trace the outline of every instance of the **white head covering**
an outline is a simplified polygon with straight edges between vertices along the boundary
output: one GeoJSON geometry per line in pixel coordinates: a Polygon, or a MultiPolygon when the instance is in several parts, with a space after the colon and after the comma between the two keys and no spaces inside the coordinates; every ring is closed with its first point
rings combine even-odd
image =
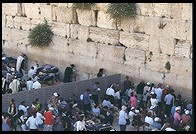
{"type": "Polygon", "coordinates": [[[53,107],[49,107],[49,110],[52,111],[55,109],[53,107]]]}
{"type": "Polygon", "coordinates": [[[156,94],[153,92],[151,92],[151,94],[156,94]]]}
{"type": "Polygon", "coordinates": [[[175,110],[176,111],[182,109],[180,107],[176,107],[175,110]]]}
{"type": "Polygon", "coordinates": [[[155,117],[154,120],[156,122],[157,122],[161,119],[159,117],[155,117]]]}
{"type": "Polygon", "coordinates": [[[139,113],[139,110],[135,110],[135,113],[139,113]]]}
{"type": "Polygon", "coordinates": [[[150,82],[147,82],[147,85],[150,85],[150,82]]]}
{"type": "Polygon", "coordinates": [[[123,109],[121,110],[126,110],[127,108],[127,107],[123,105],[121,108],[123,109]]]}
{"type": "Polygon", "coordinates": [[[131,107],[131,110],[134,110],[135,108],[136,107],[131,107]]]}
{"type": "Polygon", "coordinates": [[[56,93],[52,94],[57,97],[59,95],[56,93]]]}
{"type": "Polygon", "coordinates": [[[186,109],[185,114],[189,114],[190,112],[191,111],[187,110],[186,109]]]}

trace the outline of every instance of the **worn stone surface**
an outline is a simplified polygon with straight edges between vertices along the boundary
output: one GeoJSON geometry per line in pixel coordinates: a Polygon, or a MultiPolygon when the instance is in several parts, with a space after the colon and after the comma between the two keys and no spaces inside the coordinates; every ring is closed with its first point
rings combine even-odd
{"type": "Polygon", "coordinates": [[[181,19],[182,18],[183,4],[184,3],[170,3],[170,18],[175,19],[181,19]]]}
{"type": "Polygon", "coordinates": [[[6,15],[4,14],[2,14],[2,27],[5,27],[6,25],[6,15]]]}
{"type": "Polygon", "coordinates": [[[176,41],[177,45],[176,43],[174,52],[175,56],[180,57],[190,58],[191,56],[191,47],[192,45],[190,41],[180,40],[177,42],[176,41]]]}
{"type": "Polygon", "coordinates": [[[66,48],[68,48],[67,43],[68,42],[67,39],[63,38],[65,37],[54,36],[53,39],[53,40],[48,49],[50,49],[56,51],[55,53],[59,53],[57,54],[62,53],[66,53],[68,49],[66,48]]]}
{"type": "Polygon", "coordinates": [[[110,16],[103,11],[99,11],[98,13],[97,20],[97,26],[102,28],[115,29],[117,28],[116,21],[115,19],[111,18],[110,17],[110,16]]]}
{"type": "Polygon", "coordinates": [[[137,19],[133,20],[134,21],[133,28],[133,32],[140,33],[144,33],[145,32],[144,27],[144,17],[142,16],[137,16],[137,19]]]}
{"type": "Polygon", "coordinates": [[[174,53],[174,49],[175,45],[176,42],[174,38],[171,38],[162,36],[162,37],[159,38],[160,46],[160,52],[162,52],[164,54],[171,55],[171,57],[174,53]]]}
{"type": "Polygon", "coordinates": [[[67,38],[68,33],[67,35],[67,31],[68,25],[67,27],[68,24],[57,22],[52,22],[54,23],[50,23],[50,25],[52,29],[52,30],[54,33],[54,35],[60,36],[65,38],[66,36],[67,38]]]}
{"type": "Polygon", "coordinates": [[[160,47],[160,36],[152,36],[151,34],[149,41],[149,51],[155,53],[153,52],[158,53],[162,52],[159,50],[161,50],[160,47]]]}
{"type": "Polygon", "coordinates": [[[153,7],[152,5],[153,9],[153,15],[158,17],[162,17],[163,16],[169,18],[170,14],[170,3],[153,3],[153,7]]]}
{"type": "Polygon", "coordinates": [[[129,48],[132,48],[144,50],[148,50],[149,44],[149,35],[147,35],[139,33],[132,33],[124,32],[120,32],[120,38],[119,42],[123,44],[125,46],[129,48]]]}
{"type": "Polygon", "coordinates": [[[138,8],[137,12],[139,15],[146,16],[153,16],[153,12],[152,7],[153,9],[153,3],[137,3],[138,8]]]}
{"type": "Polygon", "coordinates": [[[192,20],[193,10],[192,3],[183,3],[182,17],[182,19],[187,20],[192,20]]]}
{"type": "Polygon", "coordinates": [[[133,32],[134,22],[133,20],[129,19],[125,20],[122,20],[119,25],[117,22],[117,29],[125,32],[129,32],[129,33],[133,32]]]}
{"type": "Polygon", "coordinates": [[[82,41],[86,42],[89,37],[89,29],[91,29],[87,26],[84,26],[80,25],[78,31],[78,39],[82,41]]]}
{"type": "Polygon", "coordinates": [[[15,16],[18,12],[18,3],[2,3],[2,13],[6,15],[8,15],[15,16]]]}
{"type": "Polygon", "coordinates": [[[16,29],[12,29],[11,32],[11,41],[16,42],[14,43],[19,43],[28,44],[29,43],[28,40],[29,31],[27,31],[16,29]]]}
{"type": "Polygon", "coordinates": [[[117,30],[113,30],[102,28],[94,27],[90,27],[90,37],[93,41],[97,42],[104,43],[108,44],[109,43],[114,45],[118,43],[119,37],[119,31],[117,30]]]}
{"type": "Polygon", "coordinates": [[[80,25],[78,24],[71,24],[70,27],[70,32],[71,38],[76,39],[78,39],[78,32],[80,25]]]}
{"type": "Polygon", "coordinates": [[[88,11],[90,10],[82,10],[78,9],[76,10],[78,21],[78,23],[82,25],[89,26],[96,26],[96,22],[95,13],[93,10],[88,11]]]}
{"type": "Polygon", "coordinates": [[[37,4],[29,3],[25,3],[25,13],[28,18],[36,19],[40,19],[41,15],[40,14],[40,4],[35,3],[37,4]]]}
{"type": "Polygon", "coordinates": [[[28,30],[32,28],[31,22],[29,18],[25,17],[20,17],[16,16],[15,18],[14,16],[13,23],[15,28],[23,30],[28,30]]]}
{"type": "Polygon", "coordinates": [[[6,27],[10,28],[14,28],[13,19],[13,17],[11,16],[6,16],[6,24],[5,22],[6,26],[6,27]]]}
{"type": "Polygon", "coordinates": [[[40,19],[44,20],[45,19],[48,21],[52,20],[52,6],[50,5],[42,5],[44,4],[40,5],[40,10],[41,14],[40,15],[40,19]]]}
{"type": "Polygon", "coordinates": [[[103,44],[99,43],[101,44],[98,44],[98,50],[97,59],[103,59],[108,61],[112,61],[114,62],[121,63],[121,65],[124,61],[123,59],[124,53],[124,49],[125,49],[124,47],[116,46],[109,45],[103,44]]]}
{"type": "Polygon", "coordinates": [[[11,34],[11,29],[6,27],[2,27],[2,40],[9,41],[11,41],[11,35],[10,32],[11,34]]]}

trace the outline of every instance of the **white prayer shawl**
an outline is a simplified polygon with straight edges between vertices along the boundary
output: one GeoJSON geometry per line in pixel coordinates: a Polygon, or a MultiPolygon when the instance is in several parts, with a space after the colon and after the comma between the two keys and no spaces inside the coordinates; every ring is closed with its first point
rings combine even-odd
{"type": "Polygon", "coordinates": [[[12,93],[15,93],[19,91],[19,87],[20,83],[18,79],[14,79],[9,85],[9,87],[12,91],[12,93]]]}
{"type": "Polygon", "coordinates": [[[18,73],[21,67],[21,64],[24,59],[25,58],[20,55],[17,59],[16,68],[16,70],[18,73]]]}

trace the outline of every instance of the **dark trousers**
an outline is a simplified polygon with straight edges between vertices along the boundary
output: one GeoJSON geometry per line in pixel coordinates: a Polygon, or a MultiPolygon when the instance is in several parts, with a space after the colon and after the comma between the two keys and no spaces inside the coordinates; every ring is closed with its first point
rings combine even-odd
{"type": "Polygon", "coordinates": [[[84,109],[85,115],[87,118],[87,111],[91,112],[91,104],[90,103],[88,104],[84,104],[84,109]]]}
{"type": "Polygon", "coordinates": [[[98,104],[99,100],[99,98],[97,94],[96,95],[92,95],[92,98],[95,104],[98,104]]]}
{"type": "Polygon", "coordinates": [[[166,113],[167,117],[170,117],[171,107],[173,106],[169,105],[165,105],[165,115],[166,113]]]}
{"type": "Polygon", "coordinates": [[[126,125],[120,125],[120,131],[126,131],[126,125]]]}

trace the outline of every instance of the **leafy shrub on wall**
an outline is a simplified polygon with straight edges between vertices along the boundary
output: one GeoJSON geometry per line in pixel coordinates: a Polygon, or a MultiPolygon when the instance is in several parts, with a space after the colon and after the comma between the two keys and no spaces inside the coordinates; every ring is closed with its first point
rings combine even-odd
{"type": "Polygon", "coordinates": [[[73,3],[73,7],[79,9],[86,10],[90,10],[92,6],[93,7],[96,3],[73,3]]]}
{"type": "Polygon", "coordinates": [[[109,16],[110,14],[110,18],[117,19],[117,21],[118,21],[131,18],[135,18],[137,9],[136,3],[110,3],[106,12],[109,16]]]}
{"type": "Polygon", "coordinates": [[[44,22],[46,23],[40,24],[39,24],[30,31],[29,36],[28,35],[30,45],[40,47],[49,46],[52,41],[53,36],[54,34],[52,30],[51,31],[51,26],[48,25],[47,21],[44,22]]]}

